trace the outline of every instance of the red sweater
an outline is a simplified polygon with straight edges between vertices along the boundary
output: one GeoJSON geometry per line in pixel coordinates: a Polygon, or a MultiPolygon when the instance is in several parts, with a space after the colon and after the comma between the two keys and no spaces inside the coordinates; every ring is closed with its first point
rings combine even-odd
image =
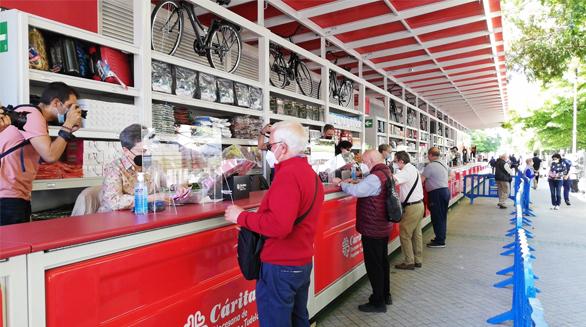
{"type": "Polygon", "coordinates": [[[324,191],[322,183],[318,180],[318,186],[314,204],[310,212],[300,224],[294,226],[294,221],[309,209],[315,193],[316,174],[308,163],[306,157],[294,157],[275,165],[275,177],[270,188],[264,197],[257,212],[242,212],[238,218],[238,224],[267,237],[261,253],[261,261],[278,265],[301,266],[311,263],[314,252],[313,245],[317,221],[324,199],[324,191]]]}

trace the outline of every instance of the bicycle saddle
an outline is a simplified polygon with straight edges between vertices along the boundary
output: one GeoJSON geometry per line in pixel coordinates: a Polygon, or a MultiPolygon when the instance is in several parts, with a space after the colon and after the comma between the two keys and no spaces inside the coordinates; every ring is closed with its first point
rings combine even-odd
{"type": "Polygon", "coordinates": [[[217,4],[224,6],[226,6],[230,4],[231,0],[216,0],[217,4]]]}

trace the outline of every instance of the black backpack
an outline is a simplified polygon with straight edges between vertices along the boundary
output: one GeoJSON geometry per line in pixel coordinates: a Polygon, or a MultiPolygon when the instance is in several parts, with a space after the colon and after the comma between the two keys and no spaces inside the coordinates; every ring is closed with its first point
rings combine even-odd
{"type": "MultiPolygon", "coordinates": [[[[243,275],[246,280],[258,280],[259,278],[261,266],[260,254],[265,242],[266,237],[263,236],[244,227],[240,227],[240,230],[238,234],[238,246],[237,250],[239,267],[243,275]]],[[[318,192],[318,179],[316,175],[315,184],[315,193],[311,205],[307,211],[295,220],[294,225],[301,223],[305,219],[312,209],[318,192]]]]}
{"type": "Polygon", "coordinates": [[[385,202],[387,213],[386,217],[388,221],[395,223],[399,223],[401,221],[403,210],[402,206],[395,188],[395,180],[384,171],[381,172],[386,175],[387,179],[385,183],[385,187],[387,192],[387,196],[385,202]]]}

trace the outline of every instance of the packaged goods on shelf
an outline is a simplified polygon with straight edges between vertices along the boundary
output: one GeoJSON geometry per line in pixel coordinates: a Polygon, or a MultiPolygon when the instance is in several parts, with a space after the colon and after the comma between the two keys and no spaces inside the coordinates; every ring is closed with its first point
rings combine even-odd
{"type": "Polygon", "coordinates": [[[198,129],[206,128],[209,129],[207,134],[210,134],[214,129],[220,131],[222,138],[232,138],[232,133],[230,129],[231,123],[226,119],[222,119],[214,117],[206,116],[197,116],[194,120],[194,125],[198,127],[198,129]]]}
{"type": "Polygon", "coordinates": [[[217,84],[218,98],[219,102],[225,104],[234,104],[234,82],[230,80],[226,79],[222,79],[218,78],[217,80],[217,84]]]}
{"type": "Polygon", "coordinates": [[[427,124],[428,120],[427,116],[423,115],[421,115],[420,120],[420,129],[423,131],[427,131],[427,124]]]}
{"type": "Polygon", "coordinates": [[[45,71],[49,71],[49,63],[48,59],[45,39],[42,33],[38,29],[34,28],[29,28],[29,68],[36,69],[45,71]]]}
{"type": "Polygon", "coordinates": [[[297,117],[297,107],[295,101],[289,99],[285,99],[284,102],[284,113],[285,115],[297,117]]]}
{"type": "Polygon", "coordinates": [[[124,155],[122,149],[120,142],[94,141],[85,140],[83,146],[83,177],[102,177],[105,166],[124,155]]]}
{"type": "Polygon", "coordinates": [[[249,108],[250,106],[250,98],[251,94],[249,86],[245,84],[239,83],[234,83],[235,104],[238,106],[249,108]]]}
{"type": "Polygon", "coordinates": [[[340,128],[344,128],[361,129],[362,125],[362,120],[357,117],[343,115],[335,113],[330,113],[329,118],[330,116],[330,123],[340,127],[340,128]]]}
{"type": "Polygon", "coordinates": [[[157,133],[170,134],[174,134],[175,130],[174,125],[175,123],[173,106],[166,104],[152,104],[152,123],[153,127],[157,133]]]}
{"type": "Polygon", "coordinates": [[[386,124],[385,122],[381,120],[377,120],[377,132],[380,133],[386,133],[386,124]]]}
{"type": "Polygon", "coordinates": [[[188,125],[192,124],[192,119],[190,114],[189,109],[182,107],[174,107],[174,115],[175,123],[178,125],[188,125]]]}
{"type": "Polygon", "coordinates": [[[263,110],[262,105],[263,105],[262,88],[250,87],[250,108],[255,110],[259,110],[259,111],[263,110]]]}
{"type": "Polygon", "coordinates": [[[167,93],[171,94],[172,92],[173,81],[172,66],[166,63],[153,60],[151,65],[152,69],[152,90],[154,91],[167,93]]]}
{"type": "Polygon", "coordinates": [[[392,99],[391,101],[390,112],[390,116],[391,120],[401,123],[403,122],[403,105],[401,104],[396,104],[392,99]]]}
{"type": "Polygon", "coordinates": [[[408,110],[407,121],[407,125],[413,127],[417,128],[417,112],[414,110],[410,108],[408,110]]]}
{"type": "Polygon", "coordinates": [[[307,107],[305,104],[301,103],[296,103],[297,105],[297,117],[300,118],[304,119],[308,119],[307,107]]]}
{"type": "Polygon", "coordinates": [[[197,94],[196,98],[203,100],[212,102],[216,102],[217,98],[218,98],[217,93],[217,86],[215,76],[199,72],[198,77],[198,83],[197,94]]]}
{"type": "Polygon", "coordinates": [[[309,132],[309,139],[312,140],[318,140],[322,138],[322,134],[321,131],[317,130],[310,129],[309,132]]]}
{"type": "Polygon", "coordinates": [[[87,115],[84,121],[84,128],[89,130],[104,131],[110,131],[118,134],[123,129],[129,125],[138,122],[138,112],[135,106],[126,104],[86,99],[79,99],[78,104],[82,110],[87,110],[87,115]]]}
{"type": "Polygon", "coordinates": [[[133,86],[133,78],[131,66],[131,61],[128,55],[118,50],[100,45],[95,46],[90,46],[88,50],[95,73],[96,73],[93,78],[96,80],[101,80],[108,83],[119,84],[123,86],[133,86]]]}
{"type": "Polygon", "coordinates": [[[256,139],[263,126],[263,119],[249,116],[236,116],[231,119],[231,125],[230,127],[234,138],[243,139],[256,139]]]}
{"type": "Polygon", "coordinates": [[[186,68],[180,67],[175,67],[175,95],[193,98],[195,95],[197,88],[197,80],[198,72],[186,68]]]}

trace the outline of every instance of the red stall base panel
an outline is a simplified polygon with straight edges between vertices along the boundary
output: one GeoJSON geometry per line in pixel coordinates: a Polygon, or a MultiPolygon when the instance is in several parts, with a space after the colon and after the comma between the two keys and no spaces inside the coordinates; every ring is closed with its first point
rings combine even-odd
{"type": "Polygon", "coordinates": [[[255,283],[243,279],[238,268],[236,257],[237,232],[234,226],[229,226],[102,257],[48,270],[46,274],[46,318],[48,327],[121,326],[158,327],[165,326],[199,327],[208,326],[259,326],[255,298],[255,283]]]}

